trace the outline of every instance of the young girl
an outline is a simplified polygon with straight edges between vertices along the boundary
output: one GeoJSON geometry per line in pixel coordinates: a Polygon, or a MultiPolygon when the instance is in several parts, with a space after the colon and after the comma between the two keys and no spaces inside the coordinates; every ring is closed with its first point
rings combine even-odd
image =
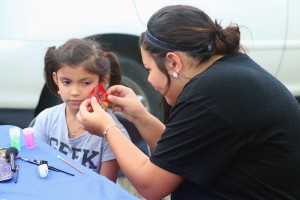
{"type": "MultiPolygon", "coordinates": [[[[60,96],[63,102],[62,104],[46,109],[37,116],[34,126],[35,135],[47,143],[51,146],[87,167],[115,182],[117,179],[119,167],[111,150],[106,140],[98,136],[93,135],[81,128],[76,116],[82,101],[88,98],[90,93],[99,83],[105,87],[120,84],[121,78],[121,67],[115,54],[111,52],[104,52],[96,41],[81,39],[71,39],[58,48],[50,47],[47,51],[45,57],[44,76],[47,86],[53,94],[60,96]]],[[[108,110],[109,114],[111,115],[118,126],[122,127],[126,136],[129,138],[128,134],[112,112],[108,110]]]]}

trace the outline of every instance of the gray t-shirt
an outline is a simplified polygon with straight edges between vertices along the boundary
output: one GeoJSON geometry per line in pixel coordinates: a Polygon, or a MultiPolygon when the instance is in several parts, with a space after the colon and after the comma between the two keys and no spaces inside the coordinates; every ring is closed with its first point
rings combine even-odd
{"type": "MultiPolygon", "coordinates": [[[[36,118],[34,126],[34,134],[35,136],[61,152],[85,166],[89,168],[98,173],[102,162],[111,160],[116,159],[107,141],[101,137],[93,135],[88,132],[84,133],[78,137],[71,139],[68,136],[68,132],[65,112],[66,104],[62,102],[62,104],[46,109],[39,114],[36,118]]],[[[118,126],[122,129],[124,134],[129,138],[129,136],[126,130],[113,113],[108,109],[109,114],[111,115],[118,126]]]]}

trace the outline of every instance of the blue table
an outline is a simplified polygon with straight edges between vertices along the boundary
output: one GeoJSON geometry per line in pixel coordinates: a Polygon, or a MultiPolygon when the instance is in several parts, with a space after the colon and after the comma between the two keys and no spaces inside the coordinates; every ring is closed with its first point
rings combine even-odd
{"type": "MultiPolygon", "coordinates": [[[[35,138],[36,147],[31,149],[26,148],[24,135],[21,130],[21,149],[18,155],[33,161],[35,159],[48,161],[48,165],[53,166],[62,170],[63,170],[76,175],[72,176],[61,172],[49,171],[48,177],[44,178],[40,178],[38,174],[38,166],[37,166],[16,158],[16,162],[19,166],[19,171],[17,183],[14,183],[13,179],[4,182],[0,182],[0,199],[3,200],[48,200],[67,200],[65,199],[74,200],[92,199],[95,200],[125,200],[138,199],[138,198],[129,193],[118,185],[109,180],[105,177],[98,174],[67,157],[50,146],[40,141],[35,138]],[[61,160],[56,157],[59,155],[84,172],[86,173],[83,174],[69,166],[61,160]]],[[[2,125],[0,128],[0,147],[10,147],[9,128],[14,126],[6,125],[2,125]]]]}

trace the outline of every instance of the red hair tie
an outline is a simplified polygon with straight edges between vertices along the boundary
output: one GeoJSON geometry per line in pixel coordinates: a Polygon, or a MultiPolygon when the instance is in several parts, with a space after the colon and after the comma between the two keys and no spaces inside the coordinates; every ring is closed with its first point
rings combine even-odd
{"type": "Polygon", "coordinates": [[[103,52],[104,59],[105,58],[107,57],[107,52],[103,52]]]}

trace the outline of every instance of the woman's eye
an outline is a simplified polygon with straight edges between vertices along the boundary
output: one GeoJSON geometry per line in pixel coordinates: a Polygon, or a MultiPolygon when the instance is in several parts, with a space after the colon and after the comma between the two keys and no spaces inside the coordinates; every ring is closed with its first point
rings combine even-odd
{"type": "Polygon", "coordinates": [[[148,75],[152,72],[151,71],[150,69],[147,69],[146,73],[147,71],[147,75],[148,75]]]}
{"type": "Polygon", "coordinates": [[[148,74],[150,73],[150,69],[148,68],[144,68],[148,74]]]}

